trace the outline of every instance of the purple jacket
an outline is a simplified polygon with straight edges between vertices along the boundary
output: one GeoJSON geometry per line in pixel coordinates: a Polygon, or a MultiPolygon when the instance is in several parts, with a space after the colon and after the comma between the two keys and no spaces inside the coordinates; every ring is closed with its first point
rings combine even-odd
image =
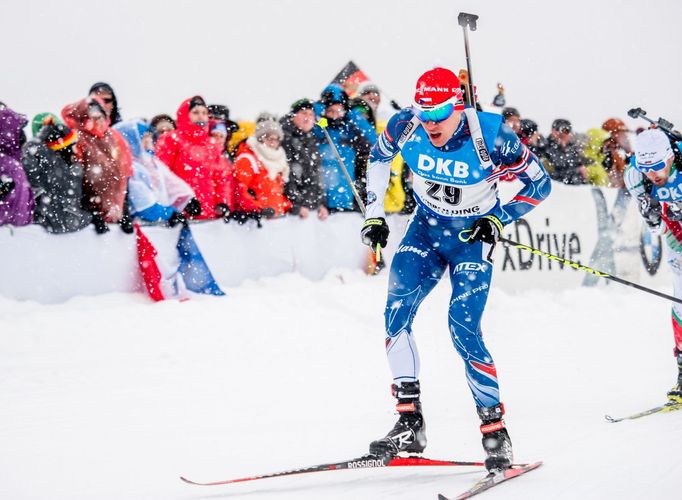
{"type": "Polygon", "coordinates": [[[9,224],[17,226],[27,225],[33,223],[33,214],[35,203],[31,188],[21,162],[21,139],[22,129],[27,123],[26,117],[15,112],[8,108],[0,109],[0,176],[8,177],[15,182],[15,189],[0,200],[0,225],[9,224]]]}

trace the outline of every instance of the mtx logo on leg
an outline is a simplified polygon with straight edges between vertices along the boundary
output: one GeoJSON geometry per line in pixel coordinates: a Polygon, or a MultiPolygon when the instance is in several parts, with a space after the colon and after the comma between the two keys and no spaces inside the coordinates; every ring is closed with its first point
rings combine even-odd
{"type": "Polygon", "coordinates": [[[463,272],[477,272],[481,271],[483,272],[487,270],[487,264],[478,262],[461,262],[455,266],[454,271],[454,275],[463,272]]]}

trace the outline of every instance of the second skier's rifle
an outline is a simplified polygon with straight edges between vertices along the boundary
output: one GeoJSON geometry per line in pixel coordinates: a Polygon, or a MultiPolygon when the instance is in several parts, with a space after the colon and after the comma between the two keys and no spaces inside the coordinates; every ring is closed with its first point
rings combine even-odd
{"type": "Polygon", "coordinates": [[[675,141],[682,141],[682,135],[681,135],[673,129],[674,125],[664,118],[660,117],[655,121],[646,116],[647,115],[646,111],[639,107],[637,108],[633,108],[628,111],[628,116],[634,119],[641,118],[647,121],[661,130],[672,139],[675,141]]]}

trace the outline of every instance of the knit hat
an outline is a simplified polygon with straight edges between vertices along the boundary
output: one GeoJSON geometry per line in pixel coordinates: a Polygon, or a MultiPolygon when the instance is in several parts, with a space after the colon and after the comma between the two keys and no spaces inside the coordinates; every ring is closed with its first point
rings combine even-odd
{"type": "Polygon", "coordinates": [[[357,93],[359,95],[364,95],[370,93],[375,93],[379,94],[381,93],[377,85],[370,81],[365,81],[358,86],[357,93]]]}
{"type": "Polygon", "coordinates": [[[63,123],[57,116],[52,113],[45,112],[37,114],[32,120],[31,123],[32,136],[36,137],[43,126],[48,123],[63,123]],[[47,120],[51,118],[51,121],[47,120]]]}
{"type": "Polygon", "coordinates": [[[51,120],[42,126],[37,136],[44,143],[53,151],[60,151],[74,144],[78,140],[78,136],[76,130],[73,130],[61,123],[57,123],[51,120]]]}
{"type": "Polygon", "coordinates": [[[283,137],[283,133],[281,125],[277,121],[269,119],[260,121],[256,125],[254,135],[256,139],[260,139],[267,135],[277,135],[280,139],[283,137]]]}
{"type": "Polygon", "coordinates": [[[325,108],[335,104],[339,104],[343,105],[344,109],[349,110],[349,99],[347,94],[342,87],[337,84],[330,84],[325,88],[321,94],[321,102],[325,108]]]}
{"type": "Polygon", "coordinates": [[[230,120],[230,111],[228,107],[224,105],[218,104],[212,104],[208,105],[209,117],[215,120],[223,122],[226,128],[229,133],[233,133],[239,129],[239,125],[234,121],[230,120]]]}
{"type": "Polygon", "coordinates": [[[520,133],[521,137],[530,137],[538,131],[538,126],[536,122],[530,119],[521,119],[520,128],[520,133]]]}
{"type": "Polygon", "coordinates": [[[674,156],[670,142],[666,134],[659,129],[647,129],[635,137],[635,149],[636,165],[639,170],[644,173],[663,169],[666,165],[667,161],[674,156]]]}
{"type": "Polygon", "coordinates": [[[202,97],[197,95],[197,96],[192,97],[189,103],[189,106],[188,111],[190,111],[194,108],[200,106],[207,107],[206,103],[202,97]]]}
{"type": "Polygon", "coordinates": [[[161,114],[154,116],[151,120],[150,125],[152,129],[156,129],[157,125],[162,122],[165,121],[171,124],[172,124],[174,130],[176,127],[176,123],[174,119],[169,115],[165,114],[161,114]]]}
{"type": "Polygon", "coordinates": [[[306,109],[314,109],[314,105],[312,101],[306,98],[302,98],[294,102],[291,106],[291,113],[294,114],[301,110],[306,109]]]}
{"type": "Polygon", "coordinates": [[[514,116],[520,119],[520,114],[518,110],[516,108],[512,107],[507,107],[503,108],[501,114],[502,116],[506,121],[509,117],[514,116]]]}
{"type": "Polygon", "coordinates": [[[562,132],[568,133],[572,133],[572,126],[570,121],[566,119],[560,118],[554,120],[552,124],[552,129],[562,132]]]}
{"type": "Polygon", "coordinates": [[[610,118],[605,121],[602,125],[602,129],[612,134],[620,131],[625,132],[629,132],[629,130],[625,123],[621,120],[617,118],[610,118]]]}

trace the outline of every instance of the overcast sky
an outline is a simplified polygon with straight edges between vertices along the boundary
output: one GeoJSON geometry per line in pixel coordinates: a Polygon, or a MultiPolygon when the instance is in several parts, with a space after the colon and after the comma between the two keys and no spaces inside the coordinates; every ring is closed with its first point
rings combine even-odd
{"type": "Polygon", "coordinates": [[[180,1],[176,0],[63,0],[57,4],[43,0],[4,3],[2,7],[0,101],[30,116],[41,111],[59,111],[63,105],[84,96],[92,83],[105,80],[115,88],[124,118],[167,112],[174,115],[181,100],[199,93],[211,103],[227,103],[236,119],[252,120],[261,111],[284,113],[291,102],[303,96],[315,97],[348,60],[354,60],[386,93],[406,106],[410,101],[417,76],[435,64],[457,69],[466,67],[462,32],[456,20],[460,10],[480,15],[478,30],[470,34],[474,81],[483,104],[491,103],[498,80],[506,86],[508,104],[516,106],[524,116],[535,119],[545,132],[555,117],[567,117],[580,129],[596,126],[611,115],[625,118],[629,107],[642,106],[654,117],[663,115],[682,127],[681,95],[682,71],[680,64],[682,2],[649,0],[480,1],[350,0],[337,1],[307,0],[180,1]]]}

